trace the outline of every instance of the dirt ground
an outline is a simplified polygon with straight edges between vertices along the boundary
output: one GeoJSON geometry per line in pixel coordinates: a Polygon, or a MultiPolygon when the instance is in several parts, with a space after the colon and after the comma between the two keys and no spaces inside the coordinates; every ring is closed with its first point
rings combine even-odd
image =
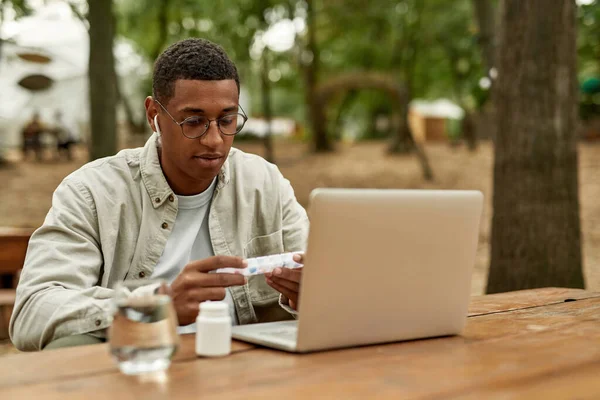
{"type": "MultiPolygon", "coordinates": [[[[480,235],[480,240],[472,283],[472,294],[482,294],[485,289],[489,259],[489,238],[491,215],[493,150],[490,143],[482,143],[476,153],[470,153],[463,147],[452,148],[446,144],[431,144],[425,147],[435,174],[435,182],[424,182],[415,156],[392,157],[385,155],[385,143],[380,142],[352,144],[339,144],[337,153],[321,155],[309,154],[304,143],[276,142],[275,151],[278,165],[284,175],[291,181],[299,201],[306,206],[310,191],[316,187],[400,188],[477,189],[483,192],[487,200],[480,235]]],[[[51,203],[52,193],[61,180],[72,171],[85,163],[87,157],[86,150],[79,148],[73,162],[57,161],[39,163],[32,161],[20,161],[17,153],[10,153],[11,166],[0,169],[0,180],[3,189],[0,193],[0,226],[37,227],[42,223],[51,203]]],[[[600,183],[600,144],[582,143],[580,147],[580,179],[581,217],[583,237],[584,270],[588,289],[600,290],[600,183]]],[[[245,151],[262,154],[261,144],[240,142],[236,145],[245,151]]]]}

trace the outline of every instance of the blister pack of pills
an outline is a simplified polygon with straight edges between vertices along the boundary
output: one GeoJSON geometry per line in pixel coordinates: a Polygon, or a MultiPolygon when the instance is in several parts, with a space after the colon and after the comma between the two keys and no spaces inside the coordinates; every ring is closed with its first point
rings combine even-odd
{"type": "Polygon", "coordinates": [[[278,267],[294,269],[303,267],[303,265],[293,260],[293,255],[302,253],[297,252],[285,253],[247,259],[248,267],[243,269],[231,268],[222,268],[215,271],[218,273],[230,273],[241,274],[248,277],[249,276],[267,273],[272,271],[278,267]]]}

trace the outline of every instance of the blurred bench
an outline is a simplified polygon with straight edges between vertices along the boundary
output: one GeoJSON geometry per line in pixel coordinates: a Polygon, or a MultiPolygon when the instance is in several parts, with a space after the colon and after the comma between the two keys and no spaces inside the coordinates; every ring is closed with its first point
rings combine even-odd
{"type": "Polygon", "coordinates": [[[0,340],[7,339],[9,336],[8,332],[9,324],[13,308],[15,303],[16,297],[16,290],[12,289],[0,289],[0,340]]]}
{"type": "Polygon", "coordinates": [[[0,227],[0,274],[7,275],[18,275],[23,265],[29,239],[34,229],[0,227]]]}
{"type": "Polygon", "coordinates": [[[19,276],[24,263],[28,243],[33,230],[21,228],[0,227],[0,276],[2,276],[2,282],[0,286],[0,339],[4,339],[8,337],[8,325],[16,297],[16,286],[18,282],[19,276]]]}

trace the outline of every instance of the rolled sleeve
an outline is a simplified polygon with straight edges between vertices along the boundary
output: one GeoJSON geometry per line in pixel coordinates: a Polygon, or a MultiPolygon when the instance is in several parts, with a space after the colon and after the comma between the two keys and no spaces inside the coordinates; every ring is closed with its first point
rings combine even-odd
{"type": "Polygon", "coordinates": [[[54,194],[51,208],[43,224],[32,236],[29,243],[25,263],[17,290],[17,297],[10,323],[10,333],[11,339],[17,348],[24,351],[41,349],[50,342],[64,336],[87,333],[104,329],[110,325],[108,314],[113,290],[97,286],[103,266],[103,258],[98,239],[98,223],[94,202],[88,190],[78,181],[67,178],[59,185],[54,194]]]}
{"type": "Polygon", "coordinates": [[[297,318],[298,314],[298,312],[292,308],[290,307],[288,298],[281,294],[280,293],[279,299],[279,303],[280,307],[281,307],[295,318],[297,318]]]}

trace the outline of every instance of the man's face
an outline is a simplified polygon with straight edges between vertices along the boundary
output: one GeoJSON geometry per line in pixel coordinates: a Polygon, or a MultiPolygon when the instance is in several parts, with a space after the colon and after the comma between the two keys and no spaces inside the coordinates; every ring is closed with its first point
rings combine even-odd
{"type": "MultiPolygon", "coordinates": [[[[216,121],[212,121],[209,128],[202,137],[194,139],[190,139],[182,134],[181,127],[172,120],[169,116],[151,97],[145,100],[148,120],[155,131],[154,116],[158,115],[157,119],[161,134],[162,147],[161,158],[161,165],[169,183],[178,194],[195,194],[205,189],[219,172],[227,157],[233,143],[233,136],[225,136],[220,133],[216,121]]],[[[205,81],[199,80],[177,80],[175,84],[174,96],[164,106],[178,123],[191,116],[202,116],[212,120],[219,118],[225,115],[238,112],[238,89],[234,80],[205,81]]]]}

